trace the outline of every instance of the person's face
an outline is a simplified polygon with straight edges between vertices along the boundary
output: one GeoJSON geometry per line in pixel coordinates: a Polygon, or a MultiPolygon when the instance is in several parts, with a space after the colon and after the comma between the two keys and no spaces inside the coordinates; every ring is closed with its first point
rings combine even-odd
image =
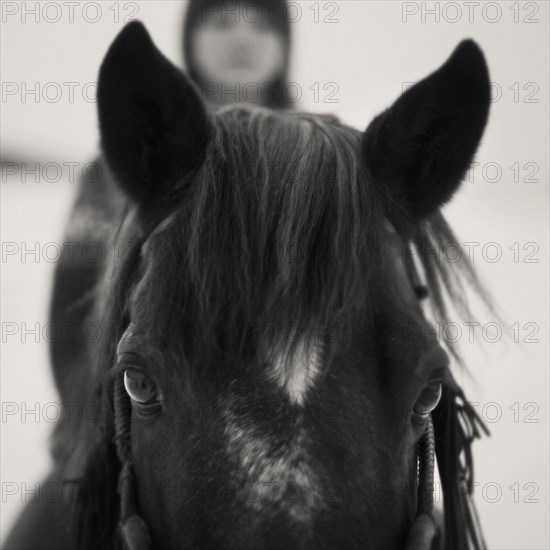
{"type": "Polygon", "coordinates": [[[218,83],[223,82],[229,86],[237,84],[243,85],[254,83],[261,85],[274,79],[283,69],[285,62],[285,45],[283,37],[275,29],[261,22],[249,22],[242,18],[236,23],[234,13],[224,16],[223,12],[210,17],[195,30],[193,38],[193,49],[195,61],[204,80],[218,83]]]}

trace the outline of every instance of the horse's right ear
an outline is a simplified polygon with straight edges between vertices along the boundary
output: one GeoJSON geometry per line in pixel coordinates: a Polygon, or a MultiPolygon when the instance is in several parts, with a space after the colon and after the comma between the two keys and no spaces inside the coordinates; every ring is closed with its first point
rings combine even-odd
{"type": "Polygon", "coordinates": [[[137,21],[129,24],[122,30],[111,46],[101,66],[98,87],[98,109],[100,129],[103,150],[117,181],[129,197],[141,203],[162,193],[201,163],[210,134],[210,122],[203,102],[195,88],[179,70],[163,56],[155,46],[143,25],[137,21]]]}

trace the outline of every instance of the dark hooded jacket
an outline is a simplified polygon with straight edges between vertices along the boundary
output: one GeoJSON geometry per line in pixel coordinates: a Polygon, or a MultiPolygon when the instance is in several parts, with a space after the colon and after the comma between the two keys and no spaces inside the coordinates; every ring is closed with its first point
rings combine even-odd
{"type": "MultiPolygon", "coordinates": [[[[288,73],[290,60],[291,38],[291,32],[287,9],[287,0],[246,0],[246,6],[257,5],[263,24],[269,25],[282,35],[286,47],[284,68],[274,79],[267,95],[267,102],[262,105],[271,108],[291,108],[291,103],[287,96],[285,88],[288,82],[288,73]]],[[[239,2],[224,0],[191,0],[184,17],[183,34],[183,55],[188,75],[202,91],[204,83],[192,51],[192,36],[194,31],[201,23],[206,14],[225,4],[232,6],[239,2]]]]}

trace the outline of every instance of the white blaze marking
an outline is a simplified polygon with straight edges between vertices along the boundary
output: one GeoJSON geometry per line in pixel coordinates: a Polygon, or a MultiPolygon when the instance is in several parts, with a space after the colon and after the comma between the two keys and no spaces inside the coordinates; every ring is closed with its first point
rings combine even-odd
{"type": "Polygon", "coordinates": [[[298,426],[295,434],[289,434],[289,441],[279,444],[268,437],[260,436],[254,426],[241,427],[234,418],[228,417],[226,427],[229,443],[228,448],[229,454],[237,459],[238,469],[243,477],[244,486],[255,489],[244,498],[246,504],[257,512],[267,511],[274,506],[279,510],[285,509],[292,519],[303,524],[310,524],[313,510],[319,506],[319,485],[307,462],[307,455],[305,450],[306,436],[304,430],[298,426]]]}
{"type": "MultiPolygon", "coordinates": [[[[228,439],[228,453],[236,461],[237,475],[243,485],[256,488],[255,494],[246,499],[247,506],[258,512],[271,510],[274,506],[278,510],[285,510],[289,517],[309,529],[312,524],[312,513],[322,505],[322,497],[318,480],[310,465],[308,453],[308,438],[300,412],[287,433],[276,435],[262,432],[251,420],[233,415],[230,407],[224,407],[226,425],[225,429],[228,439]]],[[[321,369],[322,347],[305,338],[291,346],[286,343],[264,348],[264,357],[268,360],[268,377],[286,391],[291,402],[303,406],[308,390],[312,388],[321,369]]]]}
{"type": "Polygon", "coordinates": [[[272,369],[270,373],[273,380],[282,387],[285,388],[291,400],[299,405],[303,405],[308,390],[313,386],[318,375],[321,369],[321,349],[316,345],[307,346],[306,341],[300,341],[295,346],[292,351],[288,346],[285,352],[275,352],[270,354],[273,362],[272,369]]]}

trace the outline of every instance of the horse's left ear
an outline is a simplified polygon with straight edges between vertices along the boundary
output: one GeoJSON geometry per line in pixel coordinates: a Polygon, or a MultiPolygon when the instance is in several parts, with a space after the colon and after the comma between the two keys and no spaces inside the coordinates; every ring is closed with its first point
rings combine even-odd
{"type": "Polygon", "coordinates": [[[370,174],[383,188],[386,195],[387,215],[395,225],[402,228],[410,223],[415,223],[427,217],[449,200],[458,187],[475,154],[487,121],[490,103],[490,86],[488,70],[483,54],[477,45],[471,40],[466,40],[459,45],[444,65],[435,72],[406,91],[390,108],[373,120],[364,135],[363,149],[370,174]]]}
{"type": "Polygon", "coordinates": [[[127,25],[113,42],[101,66],[98,85],[98,111],[102,144],[105,155],[118,183],[126,193],[137,202],[143,202],[154,195],[162,194],[166,187],[182,178],[202,161],[210,133],[210,124],[204,104],[194,87],[181,72],[158,51],[143,25],[136,21],[127,25]]]}

